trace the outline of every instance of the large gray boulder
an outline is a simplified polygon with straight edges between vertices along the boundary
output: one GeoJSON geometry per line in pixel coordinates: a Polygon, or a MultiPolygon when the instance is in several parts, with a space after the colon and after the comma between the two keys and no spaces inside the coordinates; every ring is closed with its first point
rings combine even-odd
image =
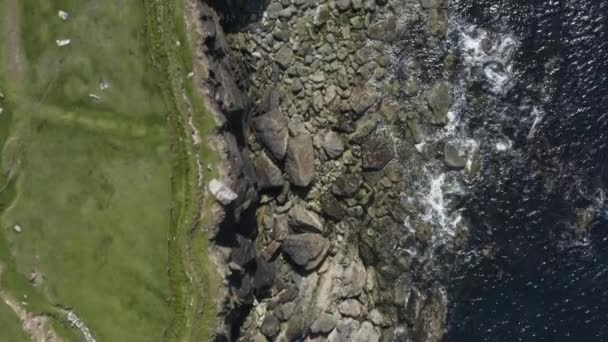
{"type": "Polygon", "coordinates": [[[291,138],[287,148],[286,167],[286,171],[293,185],[300,187],[306,187],[310,185],[315,175],[315,156],[312,136],[305,134],[303,134],[296,137],[291,138]]]}
{"type": "Polygon", "coordinates": [[[281,247],[282,250],[292,262],[301,267],[307,271],[313,270],[321,264],[325,257],[330,247],[330,241],[318,234],[307,233],[303,234],[289,235],[284,241],[281,247]]]}
{"type": "Polygon", "coordinates": [[[252,127],[258,139],[276,160],[282,160],[285,156],[289,138],[287,118],[279,111],[276,108],[267,113],[254,118],[252,121],[252,127]]]}

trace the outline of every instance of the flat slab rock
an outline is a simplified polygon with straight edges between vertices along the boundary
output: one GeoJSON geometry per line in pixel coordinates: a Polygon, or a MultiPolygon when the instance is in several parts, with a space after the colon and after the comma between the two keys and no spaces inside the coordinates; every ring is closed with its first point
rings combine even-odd
{"type": "Polygon", "coordinates": [[[308,233],[303,234],[297,234],[288,236],[284,241],[281,247],[282,250],[292,262],[301,267],[307,271],[313,270],[321,264],[325,258],[330,246],[330,241],[318,234],[308,233]]]}

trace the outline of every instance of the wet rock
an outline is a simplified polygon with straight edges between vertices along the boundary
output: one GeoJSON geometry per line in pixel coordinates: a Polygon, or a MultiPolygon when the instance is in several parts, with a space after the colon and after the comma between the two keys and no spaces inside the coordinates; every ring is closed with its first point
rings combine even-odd
{"type": "Polygon", "coordinates": [[[448,113],[450,104],[449,97],[449,87],[447,82],[443,81],[435,84],[432,88],[429,95],[428,99],[428,103],[432,113],[430,120],[432,124],[437,125],[444,125],[448,123],[448,113]]]}
{"type": "Polygon", "coordinates": [[[282,251],[286,254],[291,261],[305,270],[308,271],[312,270],[319,266],[324,259],[329,249],[330,243],[327,239],[318,234],[307,233],[303,234],[291,235],[285,239],[281,247],[282,251]]]}
{"type": "Polygon", "coordinates": [[[310,185],[315,175],[315,157],[312,137],[309,135],[300,135],[290,139],[287,149],[286,167],[286,171],[293,185],[300,187],[306,187],[310,185]]]}
{"type": "Polygon", "coordinates": [[[258,138],[276,160],[282,160],[285,156],[289,139],[288,126],[288,122],[286,118],[277,108],[265,114],[257,117],[252,120],[252,127],[258,138]]]}
{"type": "Polygon", "coordinates": [[[347,215],[347,211],[337,198],[330,194],[323,194],[321,198],[321,206],[322,210],[325,215],[330,218],[338,221],[342,219],[347,215]]]}
{"type": "Polygon", "coordinates": [[[237,199],[237,194],[225,184],[218,180],[214,179],[209,182],[209,190],[214,197],[223,205],[228,205],[237,199]]]}
{"type": "Polygon", "coordinates": [[[276,188],[280,188],[285,184],[284,179],[281,171],[266,154],[264,151],[255,158],[254,163],[255,170],[257,183],[260,190],[266,190],[276,188]]]}
{"type": "Polygon", "coordinates": [[[291,64],[291,62],[293,58],[293,51],[289,46],[288,44],[284,44],[278,51],[275,55],[275,62],[277,62],[283,69],[287,69],[291,64]]]}
{"type": "Polygon", "coordinates": [[[374,116],[369,117],[365,118],[358,122],[356,128],[355,132],[350,136],[350,140],[354,143],[359,144],[363,144],[368,136],[375,130],[378,125],[378,118],[374,116]]]}
{"type": "Polygon", "coordinates": [[[468,177],[472,178],[476,176],[481,166],[481,155],[479,146],[475,146],[472,151],[469,159],[466,164],[466,173],[468,177]]]}
{"type": "Polygon", "coordinates": [[[369,137],[362,143],[361,153],[362,151],[363,168],[367,170],[382,170],[394,157],[394,147],[390,137],[386,132],[375,132],[367,136],[369,137]]]}
{"type": "Polygon", "coordinates": [[[414,324],[413,340],[416,342],[439,342],[443,338],[447,312],[447,305],[445,297],[440,291],[435,290],[426,300],[414,324]]]}
{"type": "Polygon", "coordinates": [[[321,217],[315,213],[306,209],[303,205],[298,204],[291,209],[289,213],[289,224],[295,232],[310,232],[322,234],[324,231],[324,225],[321,217]]]}
{"type": "Polygon", "coordinates": [[[358,191],[362,184],[362,175],[359,173],[347,173],[339,176],[335,181],[332,187],[332,193],[339,197],[352,197],[358,191]]]}
{"type": "Polygon", "coordinates": [[[337,318],[333,315],[325,313],[321,313],[312,325],[310,329],[312,334],[327,334],[331,332],[336,326],[338,322],[337,318]]]}
{"type": "Polygon", "coordinates": [[[332,159],[338,158],[344,151],[345,147],[344,142],[342,138],[338,133],[333,131],[329,131],[323,136],[322,145],[323,148],[329,157],[332,159]]]}
{"type": "Polygon", "coordinates": [[[275,336],[279,333],[280,329],[280,321],[272,314],[266,314],[265,318],[264,319],[260,328],[260,330],[265,336],[270,337],[270,338],[275,336]]]}
{"type": "Polygon", "coordinates": [[[463,169],[466,165],[466,160],[461,152],[455,147],[448,143],[444,143],[444,161],[447,166],[452,169],[459,169],[457,170],[463,169]]]}
{"type": "Polygon", "coordinates": [[[423,138],[422,135],[419,124],[418,124],[417,120],[411,119],[407,121],[407,123],[408,129],[411,137],[414,144],[418,144],[421,143],[423,138]]]}
{"type": "Polygon", "coordinates": [[[344,316],[356,318],[360,316],[361,314],[361,305],[357,300],[353,299],[347,299],[338,305],[338,309],[340,313],[344,316]]]}

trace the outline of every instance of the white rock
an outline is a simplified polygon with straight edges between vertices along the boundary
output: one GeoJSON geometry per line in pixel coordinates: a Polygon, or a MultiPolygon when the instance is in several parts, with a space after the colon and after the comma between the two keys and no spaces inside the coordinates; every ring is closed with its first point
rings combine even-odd
{"type": "Polygon", "coordinates": [[[69,39],[57,39],[56,42],[57,46],[62,47],[66,46],[71,44],[71,40],[69,39]]]}
{"type": "Polygon", "coordinates": [[[101,99],[101,97],[95,94],[91,93],[87,95],[90,96],[88,97],[96,101],[100,101],[101,99]]]}
{"type": "Polygon", "coordinates": [[[58,13],[59,19],[60,17],[63,21],[67,21],[69,17],[69,13],[66,12],[62,10],[59,10],[58,13]]]}
{"type": "Polygon", "coordinates": [[[2,114],[4,110],[4,108],[2,107],[0,107],[0,114],[2,114]]]}
{"type": "Polygon", "coordinates": [[[22,227],[18,224],[17,223],[14,227],[14,231],[18,233],[21,233],[22,231],[22,227]]]}
{"type": "Polygon", "coordinates": [[[222,182],[216,179],[212,179],[209,184],[209,190],[213,195],[221,204],[226,205],[230,204],[232,202],[237,198],[237,194],[222,182]]]}
{"type": "Polygon", "coordinates": [[[107,89],[110,88],[110,83],[106,80],[102,80],[99,84],[100,91],[101,89],[102,91],[107,89]]]}

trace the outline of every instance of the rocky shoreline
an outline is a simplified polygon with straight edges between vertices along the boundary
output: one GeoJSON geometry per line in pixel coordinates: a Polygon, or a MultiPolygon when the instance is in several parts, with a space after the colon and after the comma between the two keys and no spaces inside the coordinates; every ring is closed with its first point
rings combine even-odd
{"type": "Polygon", "coordinates": [[[429,223],[421,218],[421,204],[408,200],[408,195],[420,189],[414,179],[423,177],[425,160],[441,159],[449,169],[463,169],[467,166],[461,152],[455,146],[438,144],[421,154],[417,147],[425,136],[447,125],[450,96],[447,82],[452,56],[446,47],[447,23],[447,2],[440,0],[325,0],[217,1],[209,0],[198,3],[202,37],[199,56],[209,68],[200,80],[218,120],[224,164],[222,182],[236,197],[229,196],[215,207],[223,216],[213,235],[226,292],[219,309],[222,322],[217,331],[217,341],[441,341],[445,328],[447,299],[445,293],[433,284],[433,232],[429,223]]]}

